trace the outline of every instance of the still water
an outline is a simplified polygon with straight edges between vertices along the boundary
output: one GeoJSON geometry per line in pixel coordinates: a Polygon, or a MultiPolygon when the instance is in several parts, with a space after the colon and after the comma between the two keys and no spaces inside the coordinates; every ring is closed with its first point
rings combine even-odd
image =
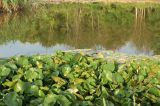
{"type": "Polygon", "coordinates": [[[70,5],[63,4],[59,5],[48,5],[30,9],[23,12],[11,14],[0,14],[0,58],[5,57],[9,57],[15,55],[27,55],[36,54],[43,53],[41,54],[49,53],[53,53],[57,50],[87,49],[110,50],[130,54],[135,54],[156,55],[160,54],[160,6],[146,6],[142,8],[129,5],[104,5],[100,4],[84,5],[68,4],[70,5]]]}

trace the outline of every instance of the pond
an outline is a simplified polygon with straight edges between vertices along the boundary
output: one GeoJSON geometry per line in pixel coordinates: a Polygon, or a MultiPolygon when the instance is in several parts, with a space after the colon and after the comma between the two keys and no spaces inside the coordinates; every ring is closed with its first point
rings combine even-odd
{"type": "Polygon", "coordinates": [[[156,5],[141,6],[137,6],[125,4],[112,4],[108,5],[98,4],[57,4],[52,5],[43,5],[39,7],[32,8],[19,13],[9,14],[0,14],[0,58],[5,57],[9,57],[15,55],[28,55],[42,53],[40,54],[52,53],[58,50],[86,49],[101,50],[111,50],[124,53],[131,54],[135,54],[156,55],[160,54],[160,6],[156,5]]]}

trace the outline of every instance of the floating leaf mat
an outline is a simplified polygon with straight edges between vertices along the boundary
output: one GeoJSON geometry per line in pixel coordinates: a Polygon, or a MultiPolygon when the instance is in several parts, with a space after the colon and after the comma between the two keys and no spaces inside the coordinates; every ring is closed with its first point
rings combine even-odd
{"type": "Polygon", "coordinates": [[[44,55],[22,56],[17,56],[4,60],[0,61],[0,106],[160,106],[160,62],[157,58],[156,60],[148,58],[136,59],[132,59],[124,63],[117,62],[112,60],[106,59],[101,56],[96,58],[92,56],[83,53],[63,52],[58,52],[53,55],[44,55]]]}

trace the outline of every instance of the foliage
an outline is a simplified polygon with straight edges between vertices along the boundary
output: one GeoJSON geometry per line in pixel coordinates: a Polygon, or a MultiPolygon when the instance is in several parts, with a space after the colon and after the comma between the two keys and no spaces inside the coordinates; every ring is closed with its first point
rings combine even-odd
{"type": "Polygon", "coordinates": [[[6,60],[0,66],[0,105],[15,106],[20,106],[24,105],[31,106],[51,106],[55,105],[68,106],[90,106],[94,105],[99,106],[118,106],[147,105],[159,105],[160,91],[159,85],[160,83],[160,61],[157,61],[149,59],[145,59],[131,60],[126,63],[119,63],[115,61],[108,60],[108,61],[103,58],[95,58],[91,56],[80,53],[62,52],[58,52],[54,55],[45,55],[23,56],[16,56],[6,60]]]}
{"type": "Polygon", "coordinates": [[[25,3],[29,0],[2,0],[0,4],[0,7],[2,4],[2,8],[4,11],[13,12],[11,11],[16,11],[21,8],[22,8],[24,4],[27,4],[25,3]]]}
{"type": "MultiPolygon", "coordinates": [[[[17,40],[23,42],[27,42],[34,43],[38,42],[43,45],[43,46],[48,47],[52,46],[58,42],[59,43],[64,43],[64,38],[66,43],[74,45],[79,48],[85,47],[89,47],[95,45],[92,43],[97,42],[97,41],[94,41],[93,37],[97,37],[98,40],[98,43],[102,43],[103,46],[107,45],[111,45],[110,44],[106,44],[107,41],[102,42],[101,38],[102,39],[108,39],[113,38],[113,36],[109,36],[112,34],[117,35],[117,32],[121,31],[121,33],[127,33],[127,34],[119,34],[122,38],[119,38],[120,36],[115,36],[115,38],[119,39],[123,39],[121,41],[125,38],[126,35],[128,36],[130,32],[131,31],[126,28],[131,27],[131,24],[128,24],[129,21],[133,22],[133,14],[128,14],[126,9],[121,7],[116,7],[118,8],[113,11],[112,12],[112,8],[101,4],[83,4],[80,5],[76,4],[62,4],[58,5],[49,5],[40,7],[36,10],[28,11],[24,13],[14,14],[10,15],[10,14],[2,16],[0,20],[0,24],[2,21],[2,25],[0,27],[0,38],[1,36],[0,42],[1,44],[5,43],[9,41],[17,40]],[[80,38],[81,43],[76,45],[75,45],[75,41],[77,38],[80,38]],[[88,39],[90,44],[86,44],[84,39],[86,39],[86,35],[90,37],[88,39]],[[127,22],[123,21],[123,19],[128,15],[129,20],[127,22]],[[118,11],[115,10],[120,10],[118,12],[120,16],[116,15],[118,11]],[[105,36],[97,36],[99,33],[99,35],[103,35],[105,36]],[[69,40],[71,39],[69,38],[76,39],[74,40],[69,40]],[[80,44],[84,44],[85,45],[80,45],[80,44]],[[109,35],[107,36],[105,35],[107,34],[109,35]],[[6,40],[6,36],[8,36],[7,38],[6,40]],[[74,41],[73,43],[70,41],[74,41]],[[114,18],[112,17],[117,16],[114,18]],[[9,22],[10,24],[7,23],[9,22]],[[119,31],[116,30],[118,29],[119,31]]],[[[114,44],[118,44],[120,47],[123,42],[122,42],[116,42],[121,40],[119,40],[114,40],[114,44]]]]}

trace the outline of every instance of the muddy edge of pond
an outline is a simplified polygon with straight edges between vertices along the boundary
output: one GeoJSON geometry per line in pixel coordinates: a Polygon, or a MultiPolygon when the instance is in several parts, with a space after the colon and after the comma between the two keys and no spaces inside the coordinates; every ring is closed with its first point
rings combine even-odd
{"type": "MultiPolygon", "coordinates": [[[[93,56],[95,58],[103,58],[107,60],[108,61],[115,61],[119,63],[124,63],[128,62],[132,60],[141,60],[148,59],[156,61],[159,61],[160,59],[160,55],[149,56],[145,55],[141,54],[143,55],[133,55],[117,52],[116,52],[109,50],[101,50],[85,49],[77,49],[73,50],[61,51],[64,52],[79,53],[81,53],[85,55],[93,56]]],[[[0,58],[0,64],[2,64],[9,58],[11,57],[6,57],[8,58],[0,58]]],[[[54,55],[55,53],[51,54],[37,54],[38,55],[54,55]]],[[[16,56],[20,56],[22,55],[18,55],[16,56]]],[[[36,54],[32,54],[35,55],[36,55],[36,54]]]]}
{"type": "Polygon", "coordinates": [[[155,60],[159,61],[160,59],[160,55],[149,56],[145,55],[141,54],[143,55],[133,55],[117,52],[116,52],[108,50],[101,50],[85,49],[75,49],[77,50],[73,50],[63,51],[66,52],[81,53],[83,53],[94,57],[97,58],[101,57],[106,59],[107,60],[112,60],[116,61],[120,63],[126,63],[127,61],[134,60],[138,60],[149,59],[153,60],[157,61],[155,60]]]}

